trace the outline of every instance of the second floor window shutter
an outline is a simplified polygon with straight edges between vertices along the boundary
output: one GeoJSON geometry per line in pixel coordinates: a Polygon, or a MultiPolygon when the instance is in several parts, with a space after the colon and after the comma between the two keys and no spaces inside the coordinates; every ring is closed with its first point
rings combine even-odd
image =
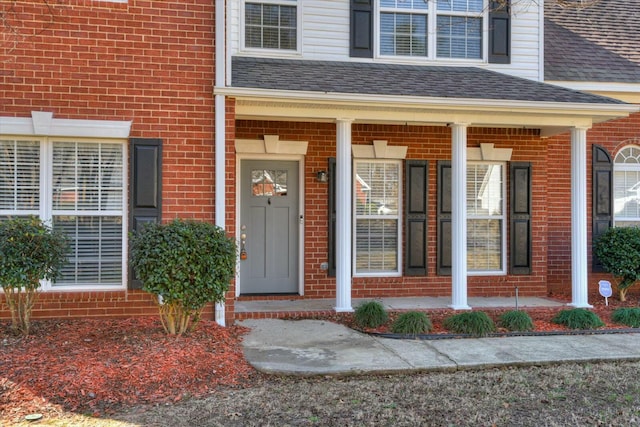
{"type": "Polygon", "coordinates": [[[489,63],[509,64],[511,56],[510,54],[511,42],[510,0],[490,0],[489,23],[489,48],[488,57],[489,63]]]}
{"type": "MultiPolygon", "coordinates": [[[[592,241],[596,241],[598,237],[612,227],[613,215],[613,162],[609,154],[606,149],[600,146],[594,145],[592,155],[592,183],[593,187],[592,202],[593,213],[592,218],[593,225],[592,234],[592,241]]],[[[600,261],[593,253],[592,258],[592,272],[603,272],[604,270],[600,261]]]]}
{"type": "MultiPolygon", "coordinates": [[[[134,138],[130,140],[131,154],[130,217],[129,227],[132,232],[137,231],[147,222],[161,222],[162,212],[161,204],[162,196],[162,139],[154,139],[134,138]]],[[[129,273],[129,289],[142,289],[142,283],[134,277],[131,267],[129,273]]]]}
{"type": "Polygon", "coordinates": [[[350,57],[356,57],[369,58],[373,57],[373,0],[351,0],[350,21],[350,57]]]}

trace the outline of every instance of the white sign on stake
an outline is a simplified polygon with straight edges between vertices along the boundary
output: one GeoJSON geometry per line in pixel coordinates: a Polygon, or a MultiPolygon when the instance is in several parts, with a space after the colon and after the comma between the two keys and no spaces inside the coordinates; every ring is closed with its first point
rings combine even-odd
{"type": "Polygon", "coordinates": [[[610,281],[602,280],[600,281],[599,282],[599,291],[601,295],[601,296],[605,297],[605,301],[607,307],[608,305],[608,297],[612,297],[612,289],[610,281]]]}

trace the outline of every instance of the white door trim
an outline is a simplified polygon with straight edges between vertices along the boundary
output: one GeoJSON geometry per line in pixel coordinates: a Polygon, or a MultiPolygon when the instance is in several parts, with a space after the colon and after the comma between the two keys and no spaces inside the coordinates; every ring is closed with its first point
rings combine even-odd
{"type": "MultiPolygon", "coordinates": [[[[236,241],[239,247],[241,229],[241,178],[241,162],[244,160],[262,160],[275,161],[279,160],[288,161],[297,161],[299,168],[299,214],[303,220],[298,222],[298,292],[300,296],[304,295],[304,248],[305,214],[304,210],[305,202],[305,180],[304,155],[258,154],[236,154],[236,241]]],[[[241,293],[241,279],[239,273],[236,276],[236,297],[239,297],[241,293]]],[[[238,271],[240,267],[240,260],[238,255],[236,263],[238,271]]]]}

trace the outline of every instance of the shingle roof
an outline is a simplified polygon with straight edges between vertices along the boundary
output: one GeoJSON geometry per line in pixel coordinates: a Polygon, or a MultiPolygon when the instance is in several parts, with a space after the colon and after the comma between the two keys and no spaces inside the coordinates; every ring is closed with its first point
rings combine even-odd
{"type": "Polygon", "coordinates": [[[508,75],[484,69],[472,67],[416,66],[374,63],[291,60],[244,57],[232,57],[232,86],[238,88],[305,91],[329,93],[360,94],[477,99],[485,99],[519,101],[617,104],[622,102],[616,100],[508,75]]]}
{"type": "Polygon", "coordinates": [[[640,83],[640,0],[602,0],[591,6],[582,9],[566,8],[559,6],[555,0],[545,0],[545,80],[568,81],[584,81],[640,83]]]}

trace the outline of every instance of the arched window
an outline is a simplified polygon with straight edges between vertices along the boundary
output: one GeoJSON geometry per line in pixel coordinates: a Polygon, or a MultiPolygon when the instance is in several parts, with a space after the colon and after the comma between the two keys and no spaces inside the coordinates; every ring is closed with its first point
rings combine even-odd
{"type": "Polygon", "coordinates": [[[616,226],[640,226],[640,147],[635,145],[629,145],[621,150],[615,157],[614,166],[614,222],[616,226]]]}

